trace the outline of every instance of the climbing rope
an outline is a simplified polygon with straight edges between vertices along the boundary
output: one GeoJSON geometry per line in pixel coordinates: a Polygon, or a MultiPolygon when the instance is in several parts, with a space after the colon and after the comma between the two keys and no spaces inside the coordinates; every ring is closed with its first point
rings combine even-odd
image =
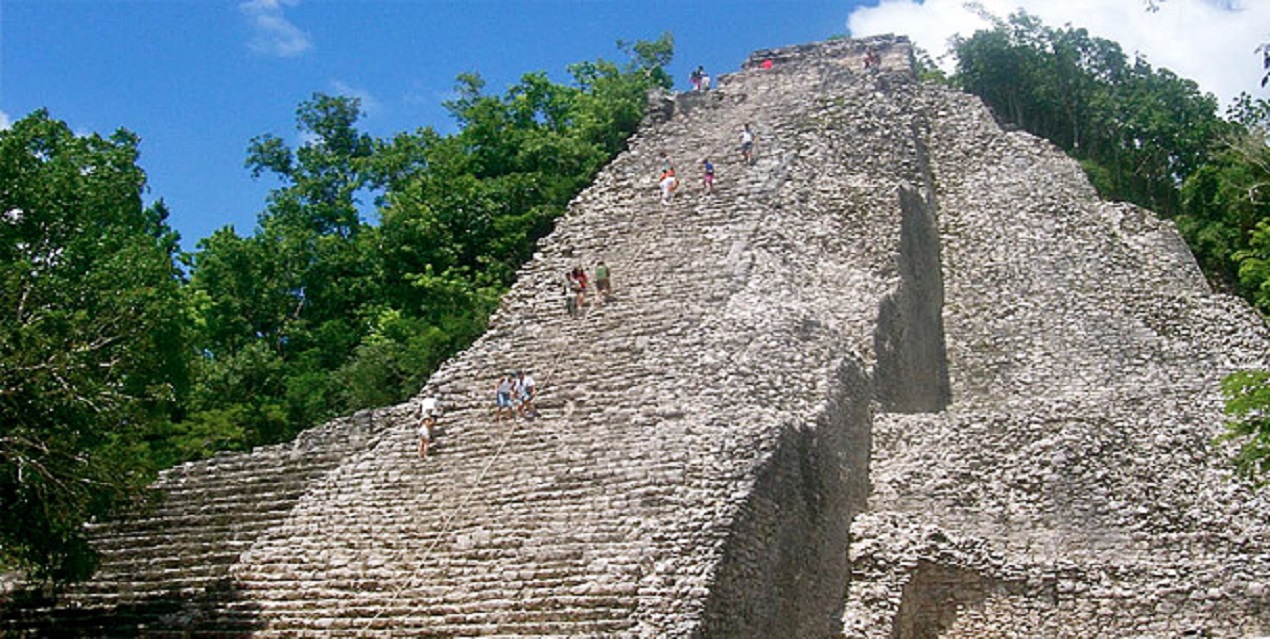
{"type": "MultiPolygon", "coordinates": [[[[493,453],[480,470],[470,488],[461,497],[458,505],[443,518],[441,528],[423,551],[424,558],[431,555],[442,538],[448,533],[453,522],[458,515],[464,512],[472,496],[483,481],[495,462],[498,461],[511,438],[518,431],[514,428],[508,428],[498,443],[493,453]]],[[[387,604],[391,604],[397,601],[405,590],[413,585],[423,570],[423,562],[420,561],[404,582],[394,590],[387,604]]],[[[553,358],[543,379],[541,386],[546,387],[557,371],[559,363],[566,353],[562,350],[553,358]]],[[[380,607],[376,613],[366,620],[363,629],[368,629],[373,622],[381,617],[387,605],[380,607]]],[[[587,313],[580,318],[581,322],[590,322],[593,313],[587,313]]]]}
{"type": "MultiPolygon", "coordinates": [[[[485,479],[495,462],[499,461],[511,438],[518,432],[513,426],[502,436],[494,450],[479,471],[469,489],[462,494],[458,504],[447,513],[438,532],[422,551],[424,558],[432,555],[440,541],[447,536],[456,518],[465,512],[473,496],[485,479]]],[[[414,586],[424,570],[423,561],[418,561],[406,580],[394,588],[387,605],[398,601],[406,589],[414,586]]],[[[546,373],[542,378],[541,387],[550,387],[550,382],[558,371],[560,363],[567,351],[562,351],[557,353],[550,363],[546,373]]],[[[665,207],[656,207],[658,221],[662,223],[674,218],[672,211],[660,210],[665,207]]],[[[363,629],[368,629],[373,622],[381,617],[384,610],[390,606],[385,605],[363,623],[363,629]]],[[[584,314],[574,322],[584,324],[596,321],[597,312],[591,311],[584,314]]],[[[716,146],[708,157],[730,157],[727,152],[716,146]]],[[[732,161],[724,160],[724,164],[731,165],[732,161]]],[[[739,192],[736,196],[745,197],[739,192]]],[[[597,304],[595,300],[589,304],[597,304]]],[[[701,206],[702,202],[694,205],[701,206]]]]}

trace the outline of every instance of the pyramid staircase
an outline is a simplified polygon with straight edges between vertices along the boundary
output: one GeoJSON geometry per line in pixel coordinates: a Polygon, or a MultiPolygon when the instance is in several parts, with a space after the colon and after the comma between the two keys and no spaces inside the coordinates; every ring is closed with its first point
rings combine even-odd
{"type": "Polygon", "coordinates": [[[910,130],[869,129],[838,137],[827,133],[852,116],[834,93],[850,92],[874,101],[879,118],[902,114],[903,87],[913,84],[905,43],[888,41],[887,71],[868,75],[859,70],[860,43],[838,42],[824,58],[762,52],[740,73],[722,78],[718,91],[672,97],[663,121],[647,123],[541,243],[480,341],[442,366],[423,391],[441,398],[445,412],[429,459],[418,458],[410,404],[364,412],[313,430],[295,443],[188,464],[166,472],[156,486],[165,497],[148,515],[93,527],[94,542],[105,557],[97,576],[42,605],[28,604],[3,618],[9,633],[97,636],[687,636],[771,636],[777,631],[819,637],[837,625],[846,570],[846,526],[863,499],[874,323],[880,302],[899,282],[894,266],[899,240],[896,188],[919,173],[910,130]],[[614,299],[588,305],[577,319],[565,313],[562,276],[573,265],[592,267],[601,258],[613,268],[614,299]],[[495,379],[509,370],[529,370],[539,382],[538,418],[496,420],[492,402],[495,379]],[[684,182],[671,205],[660,203],[655,183],[661,150],[675,160],[684,182]],[[825,163],[853,165],[846,190],[821,187],[825,163]],[[740,159],[736,137],[747,122],[760,136],[752,165],[740,159]],[[705,156],[716,164],[716,191],[705,196],[695,178],[705,156]],[[761,70],[754,61],[774,55],[778,64],[761,70]]]}

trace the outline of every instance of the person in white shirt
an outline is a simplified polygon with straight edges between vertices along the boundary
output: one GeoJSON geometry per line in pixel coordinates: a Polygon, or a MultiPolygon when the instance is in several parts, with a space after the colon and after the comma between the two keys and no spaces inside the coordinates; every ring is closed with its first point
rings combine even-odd
{"type": "Polygon", "coordinates": [[[433,437],[437,419],[441,414],[439,402],[435,397],[427,396],[420,403],[419,420],[419,456],[426,459],[429,445],[433,437]]]}
{"type": "Polygon", "coordinates": [[[517,379],[516,384],[516,392],[519,400],[518,411],[522,418],[532,417],[536,415],[533,408],[532,402],[536,395],[536,384],[532,376],[522,371],[518,371],[516,374],[517,379]]]}

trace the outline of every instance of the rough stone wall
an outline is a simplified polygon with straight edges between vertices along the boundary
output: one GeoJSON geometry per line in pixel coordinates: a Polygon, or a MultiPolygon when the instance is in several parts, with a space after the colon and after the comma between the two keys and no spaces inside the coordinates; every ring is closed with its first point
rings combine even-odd
{"type": "Polygon", "coordinates": [[[916,107],[929,116],[932,173],[937,184],[945,301],[943,312],[953,401],[943,413],[919,415],[883,414],[875,422],[869,512],[852,522],[853,583],[843,624],[850,637],[1249,637],[1270,631],[1267,499],[1229,480],[1228,452],[1211,443],[1222,427],[1219,379],[1234,369],[1270,364],[1266,326],[1243,302],[1211,293],[1172,226],[1135,206],[1099,202],[1075,162],[1028,134],[1003,132],[978,100],[946,91],[924,88],[916,107]]]}
{"type": "Polygon", "coordinates": [[[951,401],[942,315],[944,301],[937,220],[933,204],[913,189],[905,187],[900,189],[901,231],[901,247],[898,263],[901,278],[897,290],[885,299],[880,311],[875,336],[875,351],[878,359],[875,374],[877,396],[884,410],[899,412],[928,412],[943,409],[951,401]]]}
{"type": "Polygon", "coordinates": [[[0,631],[7,635],[323,637],[327,636],[898,637],[1236,637],[1265,632],[1269,503],[1227,480],[1223,454],[1208,445],[1221,424],[1216,381],[1232,368],[1269,364],[1270,335],[1246,304],[1210,293],[1172,227],[1135,207],[1100,203],[1075,164],[1040,140],[1001,130],[978,100],[915,82],[905,40],[834,41],[759,52],[709,94],[669,96],[537,249],[480,341],[442,367],[427,384],[447,407],[432,459],[418,460],[408,404],[327,425],[321,457],[302,445],[229,456],[173,470],[159,484],[169,497],[152,517],[94,530],[111,570],[43,607],[10,606],[0,631]],[[561,273],[602,258],[613,267],[616,298],[575,320],[564,313],[561,273]],[[540,382],[540,419],[493,421],[492,390],[498,374],[528,368],[540,382]],[[672,206],[658,203],[655,182],[663,149],[675,160],[684,183],[672,206]],[[746,122],[759,134],[754,165],[740,163],[736,138],[746,122]],[[718,168],[717,194],[699,193],[699,162],[708,155],[718,168]],[[883,69],[865,73],[860,60],[867,45],[883,50],[883,69]],[[192,540],[184,551],[162,539],[192,540]]]}
{"type": "Polygon", "coordinates": [[[867,496],[867,469],[871,423],[869,380],[857,366],[847,364],[835,383],[847,392],[834,398],[814,428],[801,428],[782,438],[778,449],[763,464],[737,518],[712,586],[700,635],[711,637],[829,637],[838,631],[848,575],[847,526],[852,516],[862,507],[867,496]]]}

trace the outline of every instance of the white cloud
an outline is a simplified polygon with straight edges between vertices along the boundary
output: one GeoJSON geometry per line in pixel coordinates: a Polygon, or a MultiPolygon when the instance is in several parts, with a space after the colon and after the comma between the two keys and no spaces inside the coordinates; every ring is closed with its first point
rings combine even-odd
{"type": "Polygon", "coordinates": [[[4,112],[0,110],[0,130],[8,130],[11,126],[11,121],[8,115],[4,112]]]}
{"type": "MultiPolygon", "coordinates": [[[[1195,80],[1204,92],[1212,92],[1226,105],[1243,90],[1261,98],[1270,95],[1258,85],[1262,74],[1261,56],[1254,52],[1260,43],[1270,41],[1270,3],[1263,0],[1165,0],[1157,12],[1148,12],[1144,0],[981,0],[977,3],[992,14],[1003,18],[1021,8],[1054,28],[1067,24],[1088,29],[1091,35],[1118,42],[1129,57],[1141,52],[1154,68],[1166,68],[1181,76],[1195,80]]],[[[847,18],[848,31],[856,37],[887,33],[907,34],[915,44],[937,57],[947,52],[949,38],[956,34],[967,36],[989,25],[967,6],[966,0],[882,0],[877,6],[856,8],[847,18]]],[[[940,65],[951,65],[952,59],[943,59],[940,65]]]]}
{"type": "Polygon", "coordinates": [[[373,116],[383,112],[383,104],[377,99],[367,90],[354,87],[340,80],[332,81],[332,87],[337,95],[352,97],[359,99],[361,110],[368,116],[373,116]]]}
{"type": "Polygon", "coordinates": [[[315,146],[321,142],[321,137],[315,132],[305,130],[297,132],[298,146],[315,146]]]}
{"type": "Polygon", "coordinates": [[[247,0],[239,4],[239,9],[249,20],[254,33],[249,45],[252,50],[264,54],[282,57],[296,57],[313,47],[311,37],[286,18],[283,13],[284,7],[293,7],[299,4],[299,0],[247,0]]]}

